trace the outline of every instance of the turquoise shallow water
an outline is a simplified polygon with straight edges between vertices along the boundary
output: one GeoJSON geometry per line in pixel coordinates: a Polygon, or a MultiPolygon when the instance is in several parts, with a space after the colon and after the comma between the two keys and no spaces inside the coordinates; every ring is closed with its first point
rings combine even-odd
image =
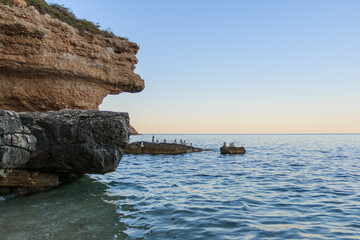
{"type": "MultiPolygon", "coordinates": [[[[117,171],[106,175],[88,175],[73,183],[52,191],[28,196],[0,199],[0,239],[360,239],[360,135],[156,135],[160,139],[184,139],[195,146],[212,149],[213,151],[173,156],[143,156],[125,155],[117,171]],[[220,155],[219,148],[224,141],[228,142],[233,141],[238,145],[246,146],[247,151],[246,155],[226,156],[220,155]]],[[[131,141],[145,140],[151,141],[151,135],[132,136],[131,141]]]]}

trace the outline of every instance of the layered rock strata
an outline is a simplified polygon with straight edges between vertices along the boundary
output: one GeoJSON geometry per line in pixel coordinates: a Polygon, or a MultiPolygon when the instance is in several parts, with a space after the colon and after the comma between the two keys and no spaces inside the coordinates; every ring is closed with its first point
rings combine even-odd
{"type": "Polygon", "coordinates": [[[97,109],[106,95],[111,94],[118,94],[122,92],[138,92],[144,89],[144,81],[134,71],[137,60],[135,56],[139,48],[137,44],[121,38],[108,38],[79,31],[65,23],[46,15],[42,15],[32,6],[24,8],[12,7],[0,4],[0,108],[18,111],[41,111],[58,110],[66,108],[75,109],[97,109]]]}
{"type": "Polygon", "coordinates": [[[129,137],[129,118],[127,113],[121,113],[91,110],[66,110],[45,112],[21,113],[17,114],[11,111],[0,111],[0,135],[3,142],[0,146],[0,193],[5,193],[12,190],[23,193],[42,190],[59,185],[62,181],[72,176],[87,173],[97,173],[101,174],[114,171],[117,167],[125,151],[129,137]]]}
{"type": "Polygon", "coordinates": [[[205,149],[199,148],[179,144],[167,143],[161,143],[141,142],[135,142],[130,144],[126,147],[125,152],[127,154],[149,154],[153,155],[162,154],[172,155],[196,152],[206,151],[205,149]]]}

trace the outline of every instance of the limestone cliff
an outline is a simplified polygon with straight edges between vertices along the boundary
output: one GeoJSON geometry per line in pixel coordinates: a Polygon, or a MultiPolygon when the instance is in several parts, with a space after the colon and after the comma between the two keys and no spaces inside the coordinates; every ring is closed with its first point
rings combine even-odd
{"type": "Polygon", "coordinates": [[[133,127],[130,125],[130,134],[133,135],[139,135],[138,131],[133,127]]]}
{"type": "Polygon", "coordinates": [[[25,7],[20,4],[12,7],[0,4],[0,108],[18,111],[39,111],[58,110],[66,108],[73,109],[97,109],[104,98],[109,94],[118,94],[122,92],[141,92],[144,87],[144,81],[134,71],[137,61],[136,54],[139,48],[136,44],[125,39],[117,38],[108,38],[79,31],[65,23],[46,15],[42,15],[32,6],[25,7]]]}

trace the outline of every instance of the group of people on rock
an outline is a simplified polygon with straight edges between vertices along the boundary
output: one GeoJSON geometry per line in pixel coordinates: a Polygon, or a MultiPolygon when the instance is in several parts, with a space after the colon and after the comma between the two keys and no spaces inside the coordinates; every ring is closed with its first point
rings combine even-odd
{"type": "MultiPolygon", "coordinates": [[[[230,142],[229,145],[229,147],[235,147],[235,143],[234,142],[230,142]]],[[[227,145],[225,141],[224,143],[224,147],[227,147],[227,145]]]]}
{"type": "MultiPolygon", "coordinates": [[[[160,143],[158,139],[157,138],[155,142],[155,136],[152,136],[152,143],[156,143],[158,144],[160,143]]],[[[186,145],[186,140],[184,140],[180,139],[180,145],[185,145],[186,147],[187,143],[186,145]]],[[[164,138],[163,143],[167,143],[167,140],[165,139],[164,138]]],[[[177,144],[177,140],[175,138],[174,143],[175,144],[177,144]]],[[[190,143],[191,148],[192,147],[192,143],[190,143]]]]}

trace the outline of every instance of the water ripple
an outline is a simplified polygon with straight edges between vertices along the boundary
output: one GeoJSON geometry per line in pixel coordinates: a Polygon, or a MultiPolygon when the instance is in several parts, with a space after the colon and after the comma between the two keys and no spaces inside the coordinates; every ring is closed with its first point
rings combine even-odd
{"type": "MultiPolygon", "coordinates": [[[[360,239],[360,176],[359,135],[166,135],[158,138],[176,139],[185,139],[197,146],[213,149],[212,151],[174,156],[139,156],[129,155],[125,156],[116,172],[104,175],[91,175],[84,178],[79,182],[47,193],[14,199],[0,199],[0,236],[10,239],[42,239],[46,238],[73,239],[360,239]],[[232,156],[220,155],[218,148],[224,141],[242,143],[248,149],[245,155],[232,156]]],[[[134,141],[141,140],[152,140],[150,135],[132,136],[134,141]]]]}

